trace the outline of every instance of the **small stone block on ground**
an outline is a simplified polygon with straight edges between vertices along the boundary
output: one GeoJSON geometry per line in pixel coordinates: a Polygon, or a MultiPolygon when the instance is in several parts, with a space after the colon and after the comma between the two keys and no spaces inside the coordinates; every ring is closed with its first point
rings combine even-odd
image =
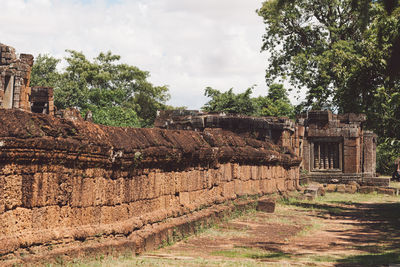
{"type": "Polygon", "coordinates": [[[323,186],[318,184],[311,184],[313,185],[309,185],[304,191],[304,194],[309,194],[314,196],[314,198],[318,196],[324,196],[325,194],[325,190],[323,186]]]}
{"type": "Polygon", "coordinates": [[[346,185],[342,184],[339,184],[337,187],[337,192],[342,193],[346,193],[346,185]]]}
{"type": "Polygon", "coordinates": [[[378,194],[384,194],[393,196],[396,195],[396,190],[393,188],[384,188],[378,187],[376,190],[378,194]]]}
{"type": "Polygon", "coordinates": [[[325,188],[326,192],[336,192],[337,188],[337,185],[335,184],[327,184],[327,186],[325,188]]]}
{"type": "Polygon", "coordinates": [[[345,192],[347,193],[354,194],[356,193],[358,189],[356,185],[348,184],[347,186],[346,184],[345,192]]]}
{"type": "Polygon", "coordinates": [[[274,213],[275,209],[275,200],[271,199],[267,199],[263,200],[259,200],[256,207],[257,211],[260,211],[268,213],[274,213]]]}
{"type": "Polygon", "coordinates": [[[359,189],[359,193],[362,193],[367,194],[375,192],[376,188],[372,186],[361,186],[359,189]]]}

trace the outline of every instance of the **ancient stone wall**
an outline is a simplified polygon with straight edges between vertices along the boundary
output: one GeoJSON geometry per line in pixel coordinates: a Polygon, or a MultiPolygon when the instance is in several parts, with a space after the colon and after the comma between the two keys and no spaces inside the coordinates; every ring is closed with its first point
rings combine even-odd
{"type": "Polygon", "coordinates": [[[0,259],[6,262],[24,261],[22,254],[32,256],[44,246],[68,245],[77,242],[84,246],[84,240],[113,237],[126,243],[139,230],[170,218],[180,218],[207,207],[246,195],[260,195],[297,189],[298,183],[300,158],[290,152],[281,153],[281,146],[219,129],[206,129],[202,132],[173,130],[121,128],[102,126],[83,121],[61,119],[42,114],[35,114],[17,110],[0,110],[0,197],[0,259]]]}
{"type": "Polygon", "coordinates": [[[293,151],[298,152],[298,143],[297,126],[293,121],[286,117],[258,117],[236,114],[214,113],[201,112],[196,110],[165,110],[159,112],[155,122],[155,127],[165,129],[202,131],[207,128],[219,128],[231,131],[242,136],[252,137],[259,140],[268,141],[280,146],[292,149],[293,151]]]}

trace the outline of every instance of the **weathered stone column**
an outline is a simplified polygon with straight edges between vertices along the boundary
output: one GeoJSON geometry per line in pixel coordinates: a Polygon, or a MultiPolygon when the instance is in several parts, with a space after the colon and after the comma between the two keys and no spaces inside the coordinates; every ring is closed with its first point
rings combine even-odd
{"type": "Polygon", "coordinates": [[[14,86],[14,76],[6,76],[5,83],[5,89],[3,103],[3,108],[10,109],[13,107],[14,86]]]}
{"type": "Polygon", "coordinates": [[[364,177],[374,177],[376,174],[376,134],[370,131],[364,131],[363,138],[363,169],[364,177]]]}

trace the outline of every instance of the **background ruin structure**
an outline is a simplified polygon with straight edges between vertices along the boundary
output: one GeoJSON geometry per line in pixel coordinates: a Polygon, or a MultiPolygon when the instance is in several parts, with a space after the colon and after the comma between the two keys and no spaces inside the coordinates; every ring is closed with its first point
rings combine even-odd
{"type": "Polygon", "coordinates": [[[0,108],[10,109],[14,108],[29,111],[36,113],[54,114],[53,88],[45,87],[30,87],[30,77],[34,59],[33,55],[27,54],[23,54],[17,55],[14,48],[0,43],[0,108]]]}
{"type": "Polygon", "coordinates": [[[170,111],[161,111],[154,125],[161,128],[202,131],[207,128],[219,128],[232,131],[243,136],[251,136],[259,140],[269,141],[284,148],[302,158],[301,171],[305,183],[309,180],[325,183],[347,183],[351,181],[367,184],[379,184],[388,186],[388,179],[376,178],[376,136],[373,132],[365,130],[363,124],[367,118],[362,114],[348,114],[336,115],[329,111],[318,111],[312,110],[300,116],[296,123],[286,117],[254,117],[219,113],[205,113],[193,110],[174,110],[170,111]]]}
{"type": "Polygon", "coordinates": [[[352,181],[367,183],[373,183],[386,182],[386,180],[376,179],[376,142],[377,136],[372,132],[364,129],[363,124],[367,118],[362,114],[342,114],[338,115],[334,114],[330,111],[316,111],[312,110],[298,118],[298,128],[303,161],[301,166],[310,180],[326,183],[337,181],[344,183],[352,181]]]}

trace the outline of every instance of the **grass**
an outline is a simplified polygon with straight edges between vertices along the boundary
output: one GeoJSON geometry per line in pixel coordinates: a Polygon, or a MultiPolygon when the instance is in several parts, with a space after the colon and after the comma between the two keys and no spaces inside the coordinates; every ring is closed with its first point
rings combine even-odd
{"type": "Polygon", "coordinates": [[[354,255],[342,258],[337,260],[338,263],[349,264],[355,264],[363,266],[378,266],[387,265],[393,263],[400,263],[400,250],[395,250],[397,251],[388,251],[381,253],[367,253],[358,255],[354,255]]]}
{"type": "Polygon", "coordinates": [[[398,182],[390,181],[390,187],[399,188],[400,188],[400,182],[398,182]]]}
{"type": "Polygon", "coordinates": [[[326,196],[315,199],[317,203],[336,203],[349,204],[369,202],[374,203],[381,203],[394,202],[399,200],[399,196],[393,196],[382,194],[378,194],[375,192],[368,194],[354,193],[356,194],[346,194],[340,193],[334,192],[336,193],[327,193],[326,196]]]}
{"type": "MultiPolygon", "coordinates": [[[[265,266],[265,264],[254,260],[250,258],[238,259],[233,260],[219,259],[190,258],[186,257],[187,258],[170,258],[154,257],[154,258],[142,256],[134,257],[136,256],[122,256],[116,257],[108,256],[110,257],[105,257],[101,260],[86,261],[88,260],[77,261],[74,263],[69,263],[62,265],[48,265],[48,267],[58,266],[77,267],[115,267],[142,266],[150,267],[167,266],[165,267],[174,266],[213,266],[238,267],[252,267],[265,266]]],[[[282,266],[273,264],[267,266],[282,266]]]]}
{"type": "Polygon", "coordinates": [[[228,258],[238,258],[259,259],[287,259],[291,257],[289,254],[281,252],[271,252],[260,249],[255,248],[243,247],[236,247],[236,248],[225,250],[217,250],[210,253],[211,255],[216,256],[222,256],[228,258]]]}

